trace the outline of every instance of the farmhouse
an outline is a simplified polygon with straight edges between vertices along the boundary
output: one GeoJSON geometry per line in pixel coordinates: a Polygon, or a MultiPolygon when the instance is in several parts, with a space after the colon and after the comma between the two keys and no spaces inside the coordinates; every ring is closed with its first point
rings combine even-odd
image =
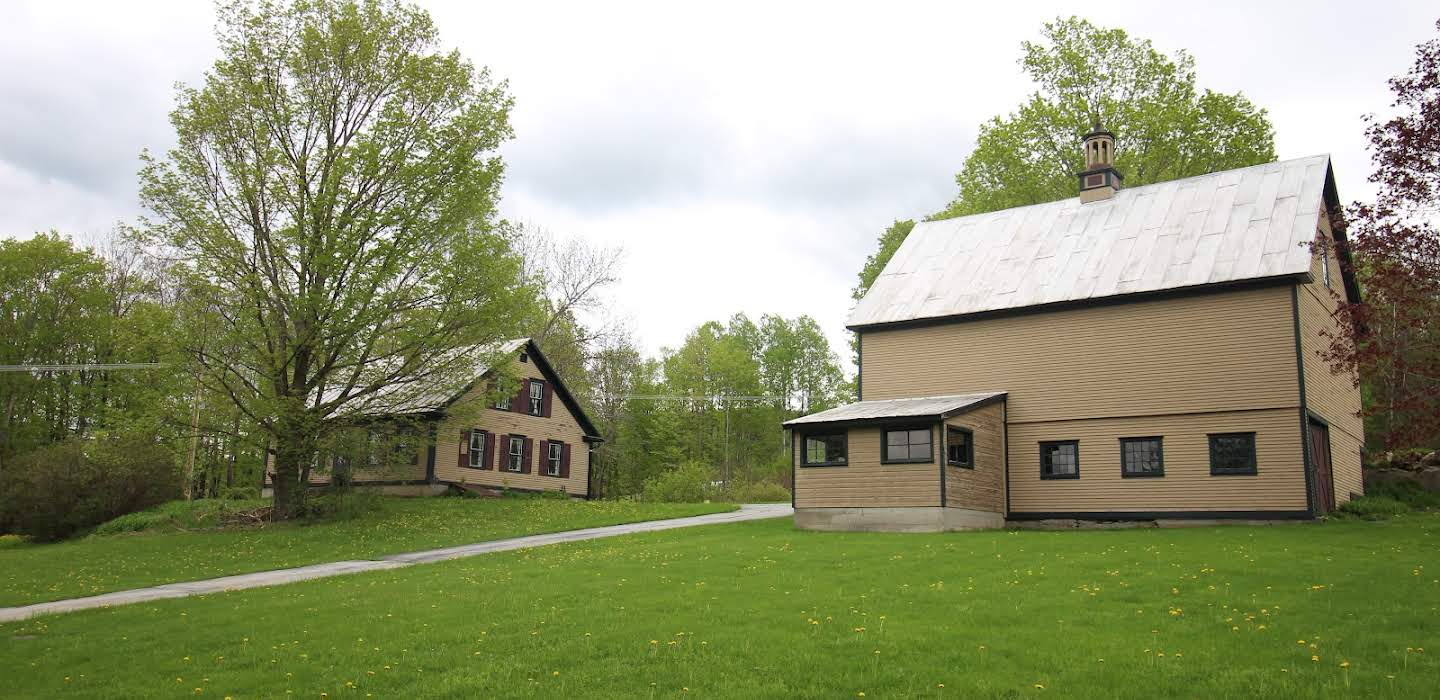
{"type": "Polygon", "coordinates": [[[848,325],[860,337],[859,402],[788,421],[793,438],[794,502],[799,526],[820,529],[935,530],[1001,526],[1008,520],[1304,519],[1317,517],[1362,491],[1360,397],[1351,376],[1333,373],[1319,355],[1337,302],[1359,296],[1339,246],[1313,246],[1316,241],[1338,242],[1325,212],[1339,202],[1328,156],[1306,157],[1127,189],[1113,165],[1113,135],[1098,128],[1084,137],[1085,163],[1075,198],[971,216],[918,223],[851,314],[848,325]]]}
{"type": "MultiPolygon", "coordinates": [[[[325,486],[340,478],[357,486],[384,488],[386,492],[413,495],[440,493],[452,487],[480,490],[553,491],[580,497],[590,497],[590,452],[602,441],[596,428],[531,338],[506,341],[496,352],[484,354],[508,358],[512,376],[520,377],[518,392],[493,403],[488,397],[498,373],[491,367],[477,367],[475,380],[460,387],[424,389],[401,399],[402,410],[389,409],[359,422],[353,442],[333,446],[319,455],[308,479],[312,486],[325,486]]],[[[265,485],[269,488],[273,475],[267,472],[265,485]]]]}

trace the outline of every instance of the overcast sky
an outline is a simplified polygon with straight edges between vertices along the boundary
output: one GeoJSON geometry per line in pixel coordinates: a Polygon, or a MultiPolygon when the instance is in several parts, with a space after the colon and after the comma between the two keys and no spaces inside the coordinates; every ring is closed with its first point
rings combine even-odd
{"type": "MultiPolygon", "coordinates": [[[[505,217],[625,250],[623,275],[610,300],[650,352],[679,344],[694,325],[740,312],[814,316],[844,359],[849,290],[878,233],[894,219],[923,216],[944,206],[955,194],[954,175],[972,147],[979,122],[1012,109],[1033,89],[1017,67],[1021,40],[1036,39],[1042,22],[1075,10],[1075,3],[864,3],[720,3],[707,12],[690,3],[499,3],[425,0],[447,44],[510,83],[516,139],[503,149],[508,166],[502,209],[505,217]]],[[[207,2],[92,2],[0,0],[0,235],[15,237],[55,229],[87,242],[140,215],[134,178],[142,148],[164,151],[174,140],[167,118],[177,81],[196,84],[216,57],[212,8],[207,2]]],[[[1330,152],[1344,200],[1369,197],[1368,164],[1360,116],[1387,106],[1386,79],[1411,65],[1414,45],[1434,35],[1435,4],[1420,2],[1167,3],[1084,3],[1087,18],[1150,39],[1164,52],[1185,48],[1196,58],[1200,87],[1245,94],[1271,114],[1280,159],[1330,152]]]]}

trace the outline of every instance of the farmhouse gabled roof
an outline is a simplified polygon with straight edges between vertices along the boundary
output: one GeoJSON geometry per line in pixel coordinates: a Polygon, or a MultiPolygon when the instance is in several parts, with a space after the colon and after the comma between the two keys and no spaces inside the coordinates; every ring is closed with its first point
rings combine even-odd
{"type": "MultiPolygon", "coordinates": [[[[344,413],[355,416],[373,418],[441,412],[457,401],[495,368],[489,362],[498,358],[509,358],[524,348],[542,373],[553,380],[551,384],[556,394],[575,416],[583,432],[589,439],[600,440],[599,431],[576,399],[531,338],[525,337],[458,351],[474,361],[473,370],[444,382],[423,378],[403,383],[391,384],[345,408],[344,413]]],[[[338,397],[338,390],[326,391],[325,401],[338,397]]]]}
{"type": "Polygon", "coordinates": [[[786,427],[794,427],[815,424],[849,423],[911,418],[916,419],[942,419],[979,406],[1007,395],[1003,390],[967,394],[866,401],[853,403],[790,420],[782,424],[786,427]]]}
{"type": "Polygon", "coordinates": [[[1083,204],[1076,198],[957,218],[918,223],[851,314],[847,324],[853,330],[893,323],[918,322],[1118,296],[1309,275],[1311,263],[1309,244],[1316,236],[1318,216],[1328,201],[1336,199],[1329,156],[1317,155],[1121,190],[1108,199],[1083,204]]]}

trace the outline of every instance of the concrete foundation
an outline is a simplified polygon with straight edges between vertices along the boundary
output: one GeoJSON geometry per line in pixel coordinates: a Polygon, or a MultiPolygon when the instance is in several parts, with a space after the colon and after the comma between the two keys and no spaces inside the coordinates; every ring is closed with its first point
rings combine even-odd
{"type": "Polygon", "coordinates": [[[957,508],[933,507],[859,507],[855,508],[797,508],[794,517],[795,525],[803,529],[826,531],[922,532],[934,532],[1001,528],[1005,525],[1003,516],[999,513],[957,508]]]}

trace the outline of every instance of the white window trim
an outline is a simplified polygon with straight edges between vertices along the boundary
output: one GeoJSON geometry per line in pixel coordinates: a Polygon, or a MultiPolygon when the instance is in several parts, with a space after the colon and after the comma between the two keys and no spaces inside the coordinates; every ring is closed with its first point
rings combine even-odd
{"type": "Polygon", "coordinates": [[[543,416],[544,394],[544,386],[543,382],[536,380],[530,380],[529,385],[530,411],[531,415],[538,416],[543,416]]]}
{"type": "Polygon", "coordinates": [[[550,442],[547,448],[549,452],[547,456],[547,474],[550,476],[560,476],[562,470],[563,452],[563,443],[557,442],[550,442]]]}

